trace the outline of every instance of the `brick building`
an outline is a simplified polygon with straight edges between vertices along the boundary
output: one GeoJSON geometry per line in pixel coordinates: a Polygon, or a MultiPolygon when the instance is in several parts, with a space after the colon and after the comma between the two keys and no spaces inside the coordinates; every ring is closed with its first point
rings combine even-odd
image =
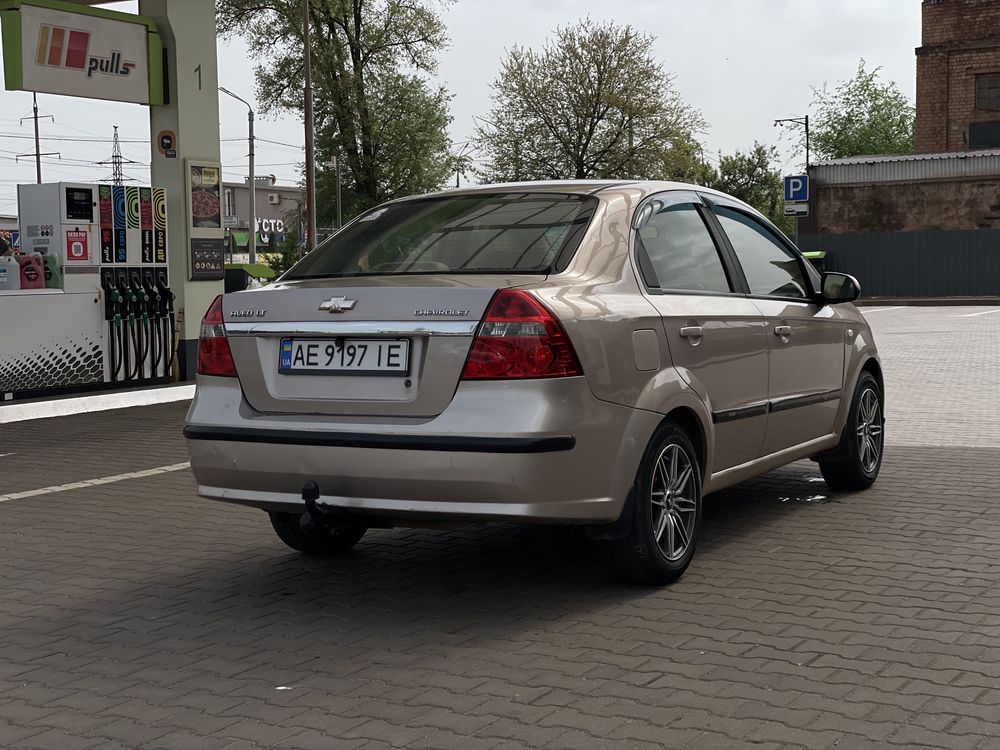
{"type": "Polygon", "coordinates": [[[883,231],[963,230],[1000,227],[1000,0],[922,0],[922,45],[916,49],[916,117],[914,154],[866,156],[820,162],[810,170],[813,187],[809,218],[800,222],[800,233],[836,234],[883,231]]]}
{"type": "Polygon", "coordinates": [[[915,150],[919,153],[955,152],[967,149],[1000,148],[1000,3],[995,0],[924,0],[922,7],[922,44],[916,51],[917,59],[916,116],[915,150]]]}
{"type": "Polygon", "coordinates": [[[922,0],[922,45],[916,49],[916,99],[915,154],[860,156],[817,163],[811,167],[810,216],[799,223],[800,245],[805,250],[827,250],[828,267],[857,275],[867,296],[1000,297],[1000,0],[922,0]]]}

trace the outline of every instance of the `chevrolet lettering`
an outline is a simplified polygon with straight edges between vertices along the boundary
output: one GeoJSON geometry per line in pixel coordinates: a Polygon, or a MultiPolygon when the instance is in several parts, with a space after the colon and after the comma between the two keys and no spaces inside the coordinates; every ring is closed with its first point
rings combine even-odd
{"type": "Polygon", "coordinates": [[[418,309],[414,311],[414,316],[459,317],[468,317],[471,311],[464,309],[418,309]]]}

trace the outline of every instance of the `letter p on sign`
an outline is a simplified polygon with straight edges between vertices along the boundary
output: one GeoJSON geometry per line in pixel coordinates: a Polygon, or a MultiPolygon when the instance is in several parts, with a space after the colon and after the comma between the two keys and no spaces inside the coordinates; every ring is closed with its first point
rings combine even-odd
{"type": "Polygon", "coordinates": [[[809,179],[807,175],[798,175],[796,176],[786,176],[784,179],[784,198],[786,202],[805,202],[809,200],[809,179]]]}

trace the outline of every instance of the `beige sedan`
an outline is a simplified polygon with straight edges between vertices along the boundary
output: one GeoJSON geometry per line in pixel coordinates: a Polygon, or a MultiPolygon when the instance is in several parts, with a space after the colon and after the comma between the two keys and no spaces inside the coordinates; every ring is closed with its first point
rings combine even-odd
{"type": "Polygon", "coordinates": [[[660,585],[679,578],[696,552],[704,495],[802,458],[815,458],[828,484],[839,490],[862,490],[876,480],[883,453],[883,375],[870,329],[852,303],[860,291],[854,278],[837,273],[818,274],[785,237],[752,208],[724,194],[692,185],[635,181],[530,183],[480,187],[397,200],[361,215],[268,287],[219,296],[202,320],[197,393],[184,428],[201,496],[263,508],[283,542],[305,553],[330,554],[348,550],[372,527],[479,522],[498,519],[586,525],[630,581],[660,585]]]}

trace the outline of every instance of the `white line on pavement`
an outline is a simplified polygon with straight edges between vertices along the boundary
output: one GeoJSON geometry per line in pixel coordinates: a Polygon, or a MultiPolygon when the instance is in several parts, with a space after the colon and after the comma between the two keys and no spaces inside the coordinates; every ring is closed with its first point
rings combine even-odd
{"type": "Polygon", "coordinates": [[[956,315],[948,316],[951,317],[975,317],[985,315],[992,314],[1000,312],[1000,308],[990,310],[968,314],[956,315]]]}
{"type": "Polygon", "coordinates": [[[183,470],[190,467],[189,461],[143,470],[94,479],[30,490],[0,495],[0,503],[8,501],[44,495],[77,489],[113,483],[130,479],[148,477],[183,470]]]}
{"type": "Polygon", "coordinates": [[[1,458],[12,456],[17,454],[15,453],[0,453],[0,458],[1,458]]]}
{"type": "Polygon", "coordinates": [[[894,306],[890,307],[860,307],[859,309],[864,316],[871,312],[889,311],[892,310],[902,309],[906,306],[894,306]]]}
{"type": "Polygon", "coordinates": [[[193,399],[195,385],[182,385],[158,388],[133,390],[114,393],[105,393],[71,398],[25,403],[12,403],[0,405],[0,424],[43,418],[73,415],[87,412],[107,410],[172,402],[193,399]]]}

